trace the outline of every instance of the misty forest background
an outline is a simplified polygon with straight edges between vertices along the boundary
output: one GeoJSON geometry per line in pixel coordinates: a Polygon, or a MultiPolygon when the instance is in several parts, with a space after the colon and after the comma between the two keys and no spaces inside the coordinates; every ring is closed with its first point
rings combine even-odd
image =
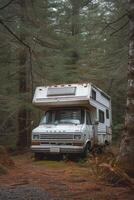
{"type": "Polygon", "coordinates": [[[41,114],[41,111],[34,107],[31,102],[35,87],[41,85],[48,85],[68,83],[75,83],[92,82],[110,95],[112,99],[113,123],[113,141],[115,142],[121,138],[121,133],[123,128],[125,111],[127,82],[128,42],[128,20],[121,0],[0,0],[0,143],[14,148],[18,145],[26,146],[30,144],[30,135],[32,127],[38,125],[41,114]],[[31,121],[34,121],[34,125],[32,125],[31,121]]]}

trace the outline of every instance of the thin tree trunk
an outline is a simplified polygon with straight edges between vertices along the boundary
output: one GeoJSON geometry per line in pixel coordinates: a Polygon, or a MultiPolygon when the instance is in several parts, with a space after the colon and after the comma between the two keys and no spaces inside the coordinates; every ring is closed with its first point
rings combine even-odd
{"type": "Polygon", "coordinates": [[[79,20],[80,10],[80,5],[78,0],[77,1],[75,0],[70,1],[72,2],[72,36],[74,36],[78,35],[80,31],[80,26],[79,28],[80,24],[79,20]]]}
{"type": "Polygon", "coordinates": [[[72,28],[71,32],[72,30],[72,35],[74,39],[75,45],[71,53],[72,60],[71,64],[75,65],[79,59],[79,53],[77,48],[78,38],[80,31],[80,23],[79,19],[80,15],[79,17],[80,13],[80,4],[79,0],[71,0],[72,8],[72,28]]]}
{"type": "Polygon", "coordinates": [[[122,165],[127,172],[132,172],[130,173],[134,175],[134,0],[126,0],[126,4],[125,4],[127,9],[129,20],[129,54],[128,73],[128,80],[127,97],[127,101],[125,121],[125,128],[120,147],[119,158],[119,160],[122,165]]]}

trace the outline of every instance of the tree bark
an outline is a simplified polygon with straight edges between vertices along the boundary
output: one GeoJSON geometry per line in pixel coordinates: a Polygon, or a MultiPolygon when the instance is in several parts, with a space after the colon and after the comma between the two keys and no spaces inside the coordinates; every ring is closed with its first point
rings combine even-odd
{"type": "MultiPolygon", "coordinates": [[[[17,145],[19,149],[23,149],[24,147],[28,147],[30,144],[31,126],[31,119],[30,112],[25,105],[25,103],[30,101],[31,100],[30,97],[30,74],[28,64],[28,55],[29,53],[28,48],[21,46],[19,50],[19,54],[18,58],[19,62],[19,94],[22,101],[20,107],[18,114],[18,138],[17,145]]],[[[25,0],[21,0],[19,1],[20,9],[20,38],[24,43],[26,39],[26,34],[24,30],[25,22],[26,19],[24,18],[26,17],[25,12],[25,0]]]]}
{"type": "Polygon", "coordinates": [[[126,110],[125,123],[125,127],[121,142],[120,147],[119,157],[119,161],[120,163],[127,172],[134,176],[134,0],[126,0],[125,3],[127,4],[125,4],[128,15],[129,21],[129,54],[128,73],[128,78],[127,97],[126,110]]]}
{"type": "MultiPolygon", "coordinates": [[[[71,53],[71,64],[74,65],[76,64],[79,59],[79,53],[77,47],[78,38],[80,31],[80,20],[79,22],[80,18],[79,20],[80,15],[79,17],[80,13],[80,4],[81,0],[70,0],[72,7],[72,19],[71,30],[72,36],[74,40],[75,43],[71,53]]],[[[76,68],[76,67],[77,66],[73,67],[76,68]]]]}
{"type": "Polygon", "coordinates": [[[80,11],[80,4],[78,0],[77,1],[75,0],[71,0],[72,8],[72,36],[77,36],[75,35],[79,34],[80,30],[78,29],[80,29],[79,25],[80,25],[79,19],[80,11]]]}

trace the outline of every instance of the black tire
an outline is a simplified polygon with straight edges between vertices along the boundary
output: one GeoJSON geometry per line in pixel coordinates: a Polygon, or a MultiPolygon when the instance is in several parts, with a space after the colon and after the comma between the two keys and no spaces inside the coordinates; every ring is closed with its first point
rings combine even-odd
{"type": "Polygon", "coordinates": [[[99,146],[101,147],[98,147],[96,150],[97,154],[102,154],[103,152],[103,147],[99,146]]]}
{"type": "Polygon", "coordinates": [[[82,152],[82,157],[85,158],[88,156],[89,156],[91,149],[91,144],[88,142],[85,147],[84,150],[83,154],[82,152]]]}
{"type": "Polygon", "coordinates": [[[97,154],[102,154],[103,152],[103,146],[100,146],[98,145],[94,147],[92,151],[92,152],[94,155],[97,154]]]}
{"type": "Polygon", "coordinates": [[[44,158],[44,154],[42,153],[34,153],[34,156],[35,160],[43,160],[44,158]]]}
{"type": "Polygon", "coordinates": [[[105,145],[108,146],[111,144],[106,140],[105,141],[105,145]]]}

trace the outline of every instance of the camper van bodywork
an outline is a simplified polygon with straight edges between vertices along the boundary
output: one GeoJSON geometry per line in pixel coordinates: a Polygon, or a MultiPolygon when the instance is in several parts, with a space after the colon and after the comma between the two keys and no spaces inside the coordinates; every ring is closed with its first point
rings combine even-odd
{"type": "Polygon", "coordinates": [[[109,96],[101,90],[89,82],[88,84],[79,84],[61,85],[42,87],[37,87],[34,96],[32,103],[44,110],[44,116],[39,126],[32,131],[32,143],[31,148],[33,152],[46,153],[61,153],[65,154],[72,153],[80,153],[84,152],[87,146],[91,148],[95,145],[102,145],[106,144],[111,143],[112,136],[111,127],[111,101],[109,96]],[[46,118],[52,118],[50,119],[46,118]]]}

